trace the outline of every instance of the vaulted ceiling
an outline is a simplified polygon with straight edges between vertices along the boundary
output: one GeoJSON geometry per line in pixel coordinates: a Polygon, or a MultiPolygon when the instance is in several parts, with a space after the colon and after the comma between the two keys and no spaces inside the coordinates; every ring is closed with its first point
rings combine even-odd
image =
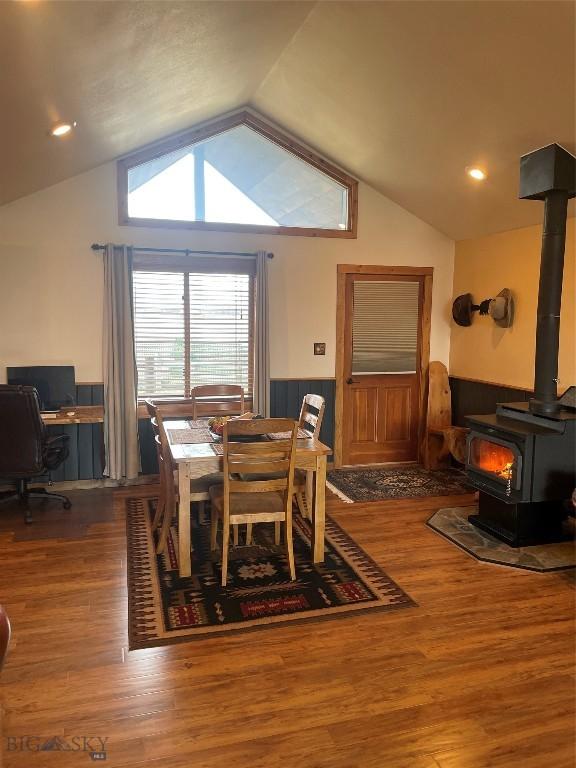
{"type": "Polygon", "coordinates": [[[519,156],[555,140],[575,152],[575,4],[556,0],[380,2],[243,2],[155,2],[30,0],[26,2],[0,2],[0,203],[5,203],[107,162],[140,146],[248,104],[411,212],[457,240],[541,222],[541,205],[516,199],[519,156]],[[59,119],[78,120],[77,130],[61,141],[47,136],[49,127],[59,119]],[[480,165],[487,169],[488,179],[479,185],[465,175],[465,166],[480,165]]]}

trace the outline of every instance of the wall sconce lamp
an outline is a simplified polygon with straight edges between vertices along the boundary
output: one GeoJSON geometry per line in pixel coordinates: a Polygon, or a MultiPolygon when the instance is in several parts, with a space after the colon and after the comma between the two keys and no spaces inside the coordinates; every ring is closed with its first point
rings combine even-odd
{"type": "Polygon", "coordinates": [[[512,293],[509,289],[505,288],[494,298],[486,299],[479,304],[474,304],[471,292],[457,297],[454,301],[452,307],[452,315],[455,322],[459,325],[464,327],[471,326],[474,312],[479,312],[480,315],[489,315],[499,327],[507,328],[512,325],[514,312],[514,301],[512,293]]]}

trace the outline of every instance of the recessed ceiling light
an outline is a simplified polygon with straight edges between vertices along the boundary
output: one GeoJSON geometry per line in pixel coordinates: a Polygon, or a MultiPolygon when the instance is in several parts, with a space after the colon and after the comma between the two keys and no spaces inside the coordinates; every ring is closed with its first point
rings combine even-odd
{"type": "Polygon", "coordinates": [[[59,137],[63,136],[69,133],[77,124],[76,122],[70,123],[65,122],[61,122],[53,126],[50,132],[52,136],[59,137]]]}
{"type": "Polygon", "coordinates": [[[474,179],[480,181],[485,180],[487,176],[486,172],[479,168],[475,167],[471,167],[466,169],[467,174],[474,179]]]}

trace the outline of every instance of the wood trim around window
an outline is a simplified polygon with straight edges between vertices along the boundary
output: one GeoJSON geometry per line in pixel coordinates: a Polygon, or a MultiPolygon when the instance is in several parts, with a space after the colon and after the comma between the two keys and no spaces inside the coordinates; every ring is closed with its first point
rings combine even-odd
{"type": "Polygon", "coordinates": [[[331,238],[356,238],[358,215],[358,181],[334,165],[250,112],[242,111],[227,117],[196,127],[185,132],[145,147],[118,160],[117,165],[118,209],[118,220],[120,225],[162,228],[167,229],[185,229],[205,231],[234,232],[253,234],[271,234],[331,238]],[[187,146],[203,141],[240,125],[245,125],[278,146],[312,166],[344,186],[348,195],[348,221],[346,230],[314,228],[272,226],[196,221],[136,218],[128,216],[128,171],[132,168],[187,146]]]}
{"type": "Polygon", "coordinates": [[[420,411],[418,419],[418,461],[422,461],[423,439],[425,429],[426,413],[425,403],[427,395],[426,388],[430,351],[431,315],[433,275],[434,267],[389,266],[338,264],[337,269],[336,351],[336,385],[335,408],[334,463],[335,468],[342,467],[343,447],[343,436],[342,423],[344,407],[344,381],[346,309],[346,276],[351,273],[369,274],[394,277],[409,276],[418,276],[423,278],[423,292],[421,300],[419,331],[420,355],[420,367],[418,372],[420,411]]]}

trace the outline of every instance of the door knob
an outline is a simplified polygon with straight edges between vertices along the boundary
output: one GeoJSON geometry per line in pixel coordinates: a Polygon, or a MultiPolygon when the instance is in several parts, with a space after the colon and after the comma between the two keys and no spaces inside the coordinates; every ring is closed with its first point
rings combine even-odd
{"type": "Polygon", "coordinates": [[[349,385],[353,384],[354,382],[353,378],[349,377],[346,382],[349,385]]]}

